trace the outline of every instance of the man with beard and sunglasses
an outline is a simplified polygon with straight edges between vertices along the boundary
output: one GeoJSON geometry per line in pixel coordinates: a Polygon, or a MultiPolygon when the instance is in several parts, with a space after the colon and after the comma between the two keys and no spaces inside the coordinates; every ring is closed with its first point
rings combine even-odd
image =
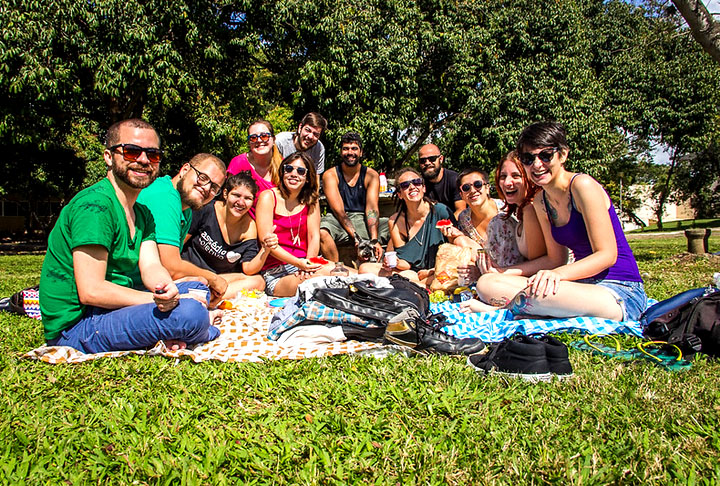
{"type": "Polygon", "coordinates": [[[212,293],[211,304],[216,304],[223,296],[227,288],[227,281],[218,275],[181,258],[181,252],[192,221],[192,211],[200,209],[220,192],[226,176],[226,167],[224,162],[216,156],[206,153],[201,153],[194,156],[189,162],[185,163],[174,177],[166,176],[159,178],[140,194],[138,201],[148,207],[156,221],[156,238],[162,264],[174,279],[186,277],[200,277],[207,281],[212,293]]]}
{"type": "Polygon", "coordinates": [[[437,146],[433,144],[426,144],[419,149],[419,167],[424,179],[427,196],[435,201],[442,203],[453,210],[456,218],[461,211],[467,207],[460,194],[457,188],[457,182],[458,174],[456,171],[449,169],[443,167],[444,157],[437,146]]]}
{"type": "MultiPolygon", "coordinates": [[[[361,239],[373,241],[375,257],[378,262],[383,252],[382,245],[388,240],[388,218],[379,218],[379,174],[375,170],[360,163],[363,153],[361,136],[354,132],[347,132],[341,138],[341,164],[323,174],[322,180],[326,198],[331,211],[322,218],[320,228],[320,242],[321,254],[331,261],[338,261],[339,255],[337,245],[344,245],[353,242],[357,248],[361,239]]],[[[359,261],[364,261],[359,254],[359,261]]]]}
{"type": "Polygon", "coordinates": [[[304,153],[314,161],[319,183],[321,175],[325,169],[325,149],[323,144],[319,140],[323,132],[327,127],[327,120],[321,115],[314,112],[310,112],[303,117],[296,132],[282,132],[276,135],[275,140],[275,144],[283,158],[287,157],[297,151],[304,153]]]}
{"type": "Polygon", "coordinates": [[[77,194],[63,209],[49,237],[47,254],[43,264],[40,285],[40,304],[45,336],[49,346],[70,346],[84,353],[93,353],[148,348],[163,340],[170,350],[215,339],[219,334],[218,329],[211,325],[211,317],[205,305],[191,296],[189,290],[196,289],[207,293],[208,288],[199,282],[187,282],[176,284],[161,263],[155,236],[155,222],[148,209],[136,201],[141,190],[151,184],[157,177],[162,156],[159,137],[152,126],[139,118],[117,122],[108,130],[103,158],[108,168],[107,177],[77,194]]]}

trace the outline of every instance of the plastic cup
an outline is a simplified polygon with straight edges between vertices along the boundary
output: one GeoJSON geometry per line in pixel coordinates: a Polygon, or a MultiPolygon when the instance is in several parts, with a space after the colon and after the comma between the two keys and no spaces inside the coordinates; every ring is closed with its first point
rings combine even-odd
{"type": "Polygon", "coordinates": [[[385,252],[384,256],[385,260],[385,264],[390,268],[395,268],[397,265],[397,253],[394,251],[388,251],[390,252],[385,252]]]}
{"type": "Polygon", "coordinates": [[[208,292],[204,290],[198,289],[188,289],[188,293],[196,298],[202,302],[207,303],[208,296],[208,292]]]}

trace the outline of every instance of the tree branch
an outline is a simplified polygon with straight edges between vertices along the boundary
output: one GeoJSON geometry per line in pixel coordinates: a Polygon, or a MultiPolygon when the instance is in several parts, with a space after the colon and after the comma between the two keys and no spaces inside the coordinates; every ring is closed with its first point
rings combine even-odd
{"type": "Polygon", "coordinates": [[[674,4],[686,21],[694,38],[711,57],[718,63],[720,63],[720,23],[715,20],[701,0],[672,0],[674,4]]]}

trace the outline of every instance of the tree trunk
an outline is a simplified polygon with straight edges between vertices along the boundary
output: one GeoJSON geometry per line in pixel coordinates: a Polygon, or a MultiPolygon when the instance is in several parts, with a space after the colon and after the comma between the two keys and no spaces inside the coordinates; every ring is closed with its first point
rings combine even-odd
{"type": "Polygon", "coordinates": [[[701,0],[672,0],[675,6],[686,21],[694,38],[702,47],[716,62],[720,64],[720,24],[712,16],[701,0]]]}
{"type": "Polygon", "coordinates": [[[674,170],[676,166],[677,157],[675,152],[671,158],[671,165],[670,165],[665,183],[662,187],[659,197],[658,204],[656,210],[656,214],[658,222],[657,225],[658,229],[663,230],[663,225],[662,216],[664,211],[664,207],[669,195],[671,188],[671,182],[674,170]]]}

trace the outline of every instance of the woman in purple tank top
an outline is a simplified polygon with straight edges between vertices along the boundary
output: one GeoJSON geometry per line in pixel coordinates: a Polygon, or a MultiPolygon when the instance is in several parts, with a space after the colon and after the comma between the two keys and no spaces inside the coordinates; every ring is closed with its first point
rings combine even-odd
{"type": "MultiPolygon", "coordinates": [[[[518,139],[517,151],[529,179],[543,189],[533,200],[533,206],[541,227],[548,254],[532,262],[533,274],[523,272],[523,276],[494,273],[485,274],[478,281],[478,293],[483,301],[503,305],[517,315],[550,316],[554,317],[595,316],[615,320],[636,320],[645,309],[647,300],[637,265],[611,201],[603,187],[589,175],[573,173],[564,168],[569,152],[564,126],[556,122],[537,122],[525,128],[518,139]],[[574,252],[575,261],[567,263],[568,248],[574,252]]],[[[463,307],[468,311],[483,312],[494,308],[481,302],[470,301],[463,307]]]]}

